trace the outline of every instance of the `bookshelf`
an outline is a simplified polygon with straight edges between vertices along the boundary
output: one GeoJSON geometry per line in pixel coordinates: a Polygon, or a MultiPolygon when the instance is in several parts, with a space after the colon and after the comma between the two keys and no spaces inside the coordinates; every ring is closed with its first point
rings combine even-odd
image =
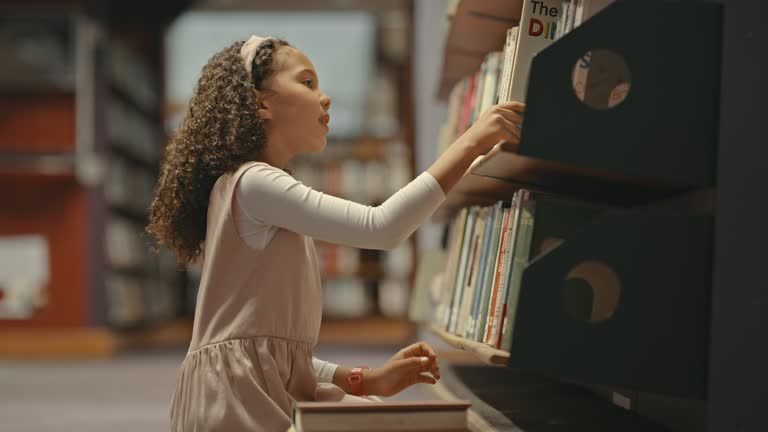
{"type": "Polygon", "coordinates": [[[0,128],[0,172],[4,211],[0,217],[0,236],[8,242],[31,237],[43,239],[47,249],[35,258],[48,263],[46,279],[30,297],[23,285],[0,288],[0,358],[81,358],[104,357],[132,347],[185,346],[192,330],[180,307],[184,274],[167,252],[157,257],[148,253],[143,228],[163,146],[160,69],[162,28],[189,3],[175,0],[155,8],[151,18],[138,15],[136,5],[128,2],[93,3],[69,2],[65,5],[38,2],[34,5],[3,4],[4,53],[10,66],[0,75],[1,109],[5,121],[0,128]],[[29,45],[43,42],[46,55],[35,57],[29,45]],[[27,46],[23,57],[14,45],[27,46]],[[18,300],[34,297],[33,304],[18,300]]]}
{"type": "Polygon", "coordinates": [[[442,340],[455,347],[472,353],[479,358],[486,364],[493,365],[503,366],[507,364],[509,360],[509,353],[502,350],[493,348],[486,344],[470,340],[454,335],[435,325],[430,325],[429,330],[439,336],[442,340]]]}
{"type": "MultiPolygon", "coordinates": [[[[736,47],[745,21],[757,32],[757,18],[746,19],[747,6],[732,6],[736,12],[725,20],[722,6],[711,2],[617,1],[544,49],[533,60],[528,84],[526,122],[518,148],[501,145],[474,163],[435,216],[444,223],[464,207],[508,199],[519,188],[612,206],[554,249],[526,265],[523,274],[511,348],[509,353],[459,337],[433,324],[426,328],[453,346],[473,353],[488,365],[503,364],[516,373],[541,376],[563,385],[563,392],[581,388],[615,404],[626,400],[626,425],[662,426],[674,430],[728,430],[736,422],[756,431],[762,423],[746,412],[755,399],[766,399],[752,391],[727,402],[726,387],[737,393],[736,385],[723,376],[739,377],[738,385],[748,387],[745,373],[715,369],[715,359],[719,366],[751,365],[748,372],[763,384],[765,375],[748,357],[766,358],[763,348],[732,341],[738,329],[756,329],[757,321],[733,318],[738,306],[751,310],[745,303],[750,295],[765,297],[744,287],[736,294],[726,292],[729,285],[714,269],[730,269],[730,276],[748,284],[745,277],[735,275],[737,264],[720,247],[734,230],[723,226],[724,214],[736,218],[736,210],[723,207],[720,197],[726,192],[739,211],[754,211],[735,203],[765,188],[750,180],[722,184],[723,179],[738,173],[737,158],[755,174],[761,169],[743,159],[757,150],[742,144],[740,158],[723,149],[725,135],[720,129],[730,121],[730,142],[749,132],[753,146],[760,127],[734,120],[745,107],[726,106],[721,98],[721,48],[744,66],[748,61],[748,50],[736,47]],[[601,324],[578,324],[559,307],[562,281],[573,264],[590,259],[608,263],[622,280],[620,307],[601,324]],[[577,58],[596,47],[621,53],[632,73],[632,89],[624,102],[610,110],[589,109],[575,97],[570,77],[577,58]],[[671,40],[647,28],[684,27],[685,36],[671,40]],[[641,121],[653,110],[654,125],[641,121]],[[742,357],[732,358],[726,352],[735,347],[742,357]],[[734,163],[725,165],[728,153],[734,163]]],[[[486,53],[502,48],[505,36],[495,25],[513,25],[523,2],[507,2],[495,16],[466,11],[495,11],[496,1],[463,0],[449,13],[438,97],[446,99],[455,83],[478,70],[486,53]],[[479,19],[487,20],[486,26],[464,24],[479,19]]],[[[499,377],[491,387],[510,392],[518,390],[516,379],[499,377]]],[[[737,100],[756,100],[745,89],[758,85],[759,77],[751,74],[737,100]]],[[[723,87],[741,74],[734,69],[724,75],[723,87]]],[[[470,372],[458,381],[475,389],[470,372]]],[[[750,229],[763,232],[754,222],[750,229]]],[[[532,424],[530,431],[544,426],[532,424]]]]}

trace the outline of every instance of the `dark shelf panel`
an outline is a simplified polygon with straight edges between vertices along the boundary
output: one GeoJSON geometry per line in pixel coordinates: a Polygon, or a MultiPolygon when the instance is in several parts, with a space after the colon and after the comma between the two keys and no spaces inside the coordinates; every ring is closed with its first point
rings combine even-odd
{"type": "MultiPolygon", "coordinates": [[[[526,101],[526,116],[519,147],[514,151],[520,156],[582,170],[589,176],[614,176],[622,182],[634,180],[672,188],[693,189],[715,185],[720,78],[721,5],[705,2],[640,1],[620,1],[614,3],[537,54],[532,61],[526,101]],[[600,49],[613,52],[622,58],[627,67],[631,87],[625,100],[612,108],[598,109],[588,106],[577,98],[573,88],[572,77],[575,64],[585,53],[600,49]],[[647,32],[648,28],[676,28],[677,37],[670,38],[663,32],[647,32]]],[[[572,169],[562,171],[570,177],[572,169]]]]}
{"type": "Polygon", "coordinates": [[[706,397],[706,378],[713,243],[713,217],[696,211],[674,211],[661,207],[651,207],[636,211],[604,211],[568,236],[559,245],[531,261],[524,270],[516,311],[509,311],[515,322],[509,365],[570,381],[620,387],[673,396],[702,399],[706,397]]]}
{"type": "Polygon", "coordinates": [[[591,392],[579,386],[561,382],[511,369],[486,366],[454,366],[442,365],[441,370],[441,381],[455,396],[472,401],[474,410],[497,430],[535,432],[589,432],[600,431],[647,432],[666,431],[663,427],[649,420],[599,398],[591,392]]]}
{"type": "Polygon", "coordinates": [[[614,175],[586,168],[529,157],[518,154],[509,146],[497,146],[473,165],[472,174],[505,181],[515,188],[525,188],[529,190],[573,197],[578,199],[622,206],[632,206],[644,204],[683,192],[686,188],[663,183],[652,179],[614,175]]]}

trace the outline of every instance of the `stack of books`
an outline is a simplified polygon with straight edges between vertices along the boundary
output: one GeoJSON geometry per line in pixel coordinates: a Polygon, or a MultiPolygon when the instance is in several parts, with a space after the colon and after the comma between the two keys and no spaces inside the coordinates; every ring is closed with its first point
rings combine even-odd
{"type": "Polygon", "coordinates": [[[471,402],[461,400],[455,401],[435,400],[437,401],[396,401],[363,403],[341,402],[295,402],[293,412],[293,426],[288,430],[292,432],[351,431],[373,431],[377,432],[400,431],[445,431],[452,432],[469,431],[467,423],[467,413],[471,402]]]}

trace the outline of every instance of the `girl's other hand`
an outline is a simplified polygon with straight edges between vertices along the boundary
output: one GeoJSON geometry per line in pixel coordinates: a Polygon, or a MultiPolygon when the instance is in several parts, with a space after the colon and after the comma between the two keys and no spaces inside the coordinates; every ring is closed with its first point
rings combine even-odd
{"type": "Polygon", "coordinates": [[[411,345],[401,350],[392,357],[386,364],[381,367],[365,371],[364,381],[365,393],[387,397],[398,393],[411,386],[418,383],[435,384],[440,377],[439,367],[437,357],[431,346],[424,342],[420,342],[411,345]]]}

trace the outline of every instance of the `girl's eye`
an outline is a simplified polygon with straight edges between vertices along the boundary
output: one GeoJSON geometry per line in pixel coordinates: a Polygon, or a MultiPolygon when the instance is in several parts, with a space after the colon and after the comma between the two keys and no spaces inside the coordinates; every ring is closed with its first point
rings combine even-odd
{"type": "Polygon", "coordinates": [[[312,88],[313,80],[309,79],[308,80],[304,80],[303,83],[308,86],[306,87],[312,88]]]}

